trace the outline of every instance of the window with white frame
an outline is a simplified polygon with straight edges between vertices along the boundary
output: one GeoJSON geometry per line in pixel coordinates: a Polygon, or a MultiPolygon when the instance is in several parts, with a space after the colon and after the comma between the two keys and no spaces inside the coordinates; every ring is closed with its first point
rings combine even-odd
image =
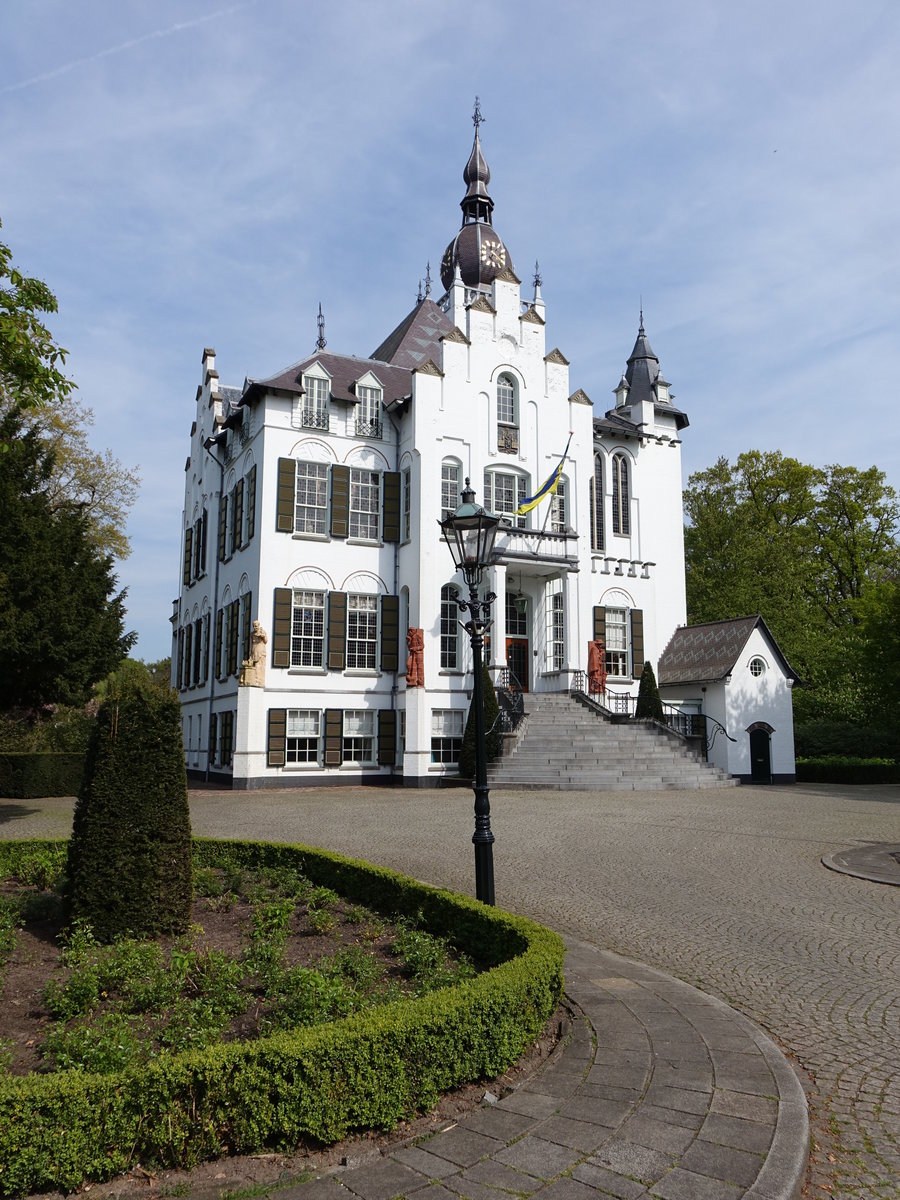
{"type": "Polygon", "coordinates": [[[379,536],[380,495],[380,476],[379,472],[358,468],[351,468],[350,477],[349,537],[376,542],[379,536]]]}
{"type": "Polygon", "coordinates": [[[378,600],[376,596],[350,594],[348,598],[346,661],[347,668],[373,670],[377,667],[378,600]]]}
{"type": "Polygon", "coordinates": [[[509,518],[512,523],[520,527],[525,527],[527,523],[527,516],[516,516],[516,511],[527,495],[527,478],[522,475],[498,471],[484,471],[484,496],[483,505],[489,512],[509,518]]]}
{"type": "Polygon", "coordinates": [[[591,547],[592,551],[603,551],[605,543],[604,518],[604,485],[603,456],[597,452],[594,456],[594,473],[590,483],[590,521],[591,547]]]}
{"type": "Polygon", "coordinates": [[[432,764],[453,765],[458,764],[462,743],[464,727],[464,712],[460,710],[432,710],[431,760],[432,764]]]}
{"type": "Polygon", "coordinates": [[[403,541],[409,541],[411,536],[411,470],[407,466],[402,473],[402,507],[403,529],[403,541]]]}
{"type": "Polygon", "coordinates": [[[455,459],[444,459],[442,463],[441,486],[441,509],[444,517],[456,511],[460,502],[460,465],[455,459]]]}
{"type": "Polygon", "coordinates": [[[456,590],[449,585],[445,585],[441,590],[440,627],[440,669],[445,670],[458,670],[460,665],[459,656],[459,634],[458,605],[453,597],[456,590]]]}
{"type": "Polygon", "coordinates": [[[626,535],[630,533],[629,481],[627,457],[620,453],[613,456],[611,465],[612,469],[612,521],[614,534],[626,535]]]}
{"type": "Polygon", "coordinates": [[[628,669],[628,613],[626,609],[607,607],[605,611],[606,653],[606,669],[609,676],[628,677],[630,673],[628,669]]]}
{"type": "Polygon", "coordinates": [[[757,656],[751,659],[749,666],[750,673],[754,678],[758,678],[762,676],[766,673],[766,663],[762,658],[757,656]]]}
{"type": "Polygon", "coordinates": [[[289,709],[287,713],[286,728],[286,746],[285,759],[286,763],[303,764],[317,764],[319,760],[320,732],[320,712],[316,710],[289,709]]]}
{"type": "Polygon", "coordinates": [[[374,763],[375,755],[375,710],[345,710],[343,718],[342,761],[361,765],[374,763]]]}
{"type": "Polygon", "coordinates": [[[293,594],[291,652],[291,667],[321,668],[324,663],[325,597],[323,592],[297,589],[293,594]]]}
{"type": "Polygon", "coordinates": [[[565,533],[569,526],[568,514],[569,510],[568,501],[568,488],[566,479],[562,476],[558,483],[556,492],[552,495],[551,500],[550,529],[556,533],[565,533]]]}
{"type": "Polygon", "coordinates": [[[299,533],[325,535],[327,531],[328,468],[325,463],[306,462],[298,461],[295,465],[295,495],[294,530],[299,533]]]}
{"type": "Polygon", "coordinates": [[[518,411],[516,382],[510,374],[503,374],[498,378],[497,390],[498,450],[513,453],[518,452],[518,411]]]}
{"type": "Polygon", "coordinates": [[[313,376],[304,376],[303,383],[305,394],[302,398],[302,425],[307,428],[328,429],[329,423],[328,401],[329,397],[329,380],[313,376]]]}
{"type": "Polygon", "coordinates": [[[553,580],[547,586],[547,669],[551,671],[562,671],[565,665],[565,622],[563,580],[553,580]]]}
{"type": "Polygon", "coordinates": [[[380,388],[362,385],[357,385],[356,392],[358,400],[356,416],[356,435],[374,438],[380,438],[382,434],[381,409],[382,392],[380,388]]]}

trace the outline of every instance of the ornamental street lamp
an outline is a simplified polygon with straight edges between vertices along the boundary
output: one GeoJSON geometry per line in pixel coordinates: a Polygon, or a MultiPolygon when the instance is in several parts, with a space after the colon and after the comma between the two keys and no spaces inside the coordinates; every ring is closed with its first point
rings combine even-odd
{"type": "Polygon", "coordinates": [[[485,633],[490,627],[489,613],[495,594],[489,593],[480,601],[478,591],[484,571],[491,561],[500,519],[474,503],[475,493],[466,477],[461,504],[454,513],[439,522],[457,569],[462,572],[469,592],[468,601],[454,591],[453,597],[461,611],[470,613],[470,620],[463,626],[470,638],[473,656],[473,704],[475,720],[475,831],[472,839],[475,848],[476,898],[487,904],[494,905],[493,836],[490,824],[489,790],[487,782],[486,743],[482,670],[482,655],[485,633]]]}

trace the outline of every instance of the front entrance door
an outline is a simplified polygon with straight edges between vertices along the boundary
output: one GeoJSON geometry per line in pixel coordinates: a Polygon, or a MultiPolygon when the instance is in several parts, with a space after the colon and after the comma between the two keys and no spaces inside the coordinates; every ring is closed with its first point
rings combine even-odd
{"type": "Polygon", "coordinates": [[[527,639],[515,638],[506,638],[506,657],[508,669],[515,678],[510,680],[511,684],[517,684],[523,692],[529,692],[529,664],[528,643],[527,639]]]}
{"type": "Polygon", "coordinates": [[[771,751],[770,734],[766,729],[756,728],[749,733],[751,768],[751,781],[755,783],[771,783],[771,751]]]}

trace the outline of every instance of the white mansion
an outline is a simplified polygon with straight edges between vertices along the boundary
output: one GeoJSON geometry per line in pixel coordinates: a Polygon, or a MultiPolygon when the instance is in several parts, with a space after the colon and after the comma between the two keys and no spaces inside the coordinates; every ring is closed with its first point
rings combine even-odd
{"type": "Polygon", "coordinates": [[[471,691],[471,652],[452,597],[453,564],[437,522],[457,507],[467,477],[485,508],[504,517],[482,591],[496,593],[486,659],[494,677],[528,692],[568,691],[587,669],[588,642],[603,638],[609,687],[633,695],[645,660],[656,664],[674,632],[686,620],[681,490],[681,432],[686,426],[641,325],[610,410],[597,417],[588,394],[570,381],[570,363],[547,337],[549,316],[536,271],[525,298],[508,250],[495,228],[476,113],[475,140],[464,174],[463,223],[441,259],[441,299],[427,294],[371,354],[361,357],[330,352],[321,331],[317,350],[286,369],[236,388],[220,385],[213,349],[204,350],[186,475],[180,587],[173,614],[173,681],[182,698],[187,769],[233,780],[234,788],[389,780],[427,787],[454,773],[471,691]],[[569,442],[557,493],[522,515],[516,512],[556,468],[569,442]],[[409,630],[422,648],[406,675],[409,630]]]}

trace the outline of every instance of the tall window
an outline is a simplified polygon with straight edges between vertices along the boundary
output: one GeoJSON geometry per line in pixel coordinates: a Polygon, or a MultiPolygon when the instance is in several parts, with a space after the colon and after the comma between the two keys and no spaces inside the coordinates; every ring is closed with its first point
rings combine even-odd
{"type": "Polygon", "coordinates": [[[503,374],[498,379],[497,390],[498,450],[514,453],[518,451],[518,421],[516,387],[514,379],[509,374],[503,374]]]}
{"type": "Polygon", "coordinates": [[[628,535],[630,531],[630,519],[628,465],[625,455],[621,454],[615,454],[612,460],[612,517],[614,534],[628,535]]]}
{"type": "Polygon", "coordinates": [[[554,580],[548,585],[547,606],[547,665],[549,671],[561,671],[565,665],[565,628],[563,584],[561,580],[554,580]]]}
{"type": "Polygon", "coordinates": [[[484,477],[484,507],[489,511],[499,515],[508,517],[516,526],[525,527],[527,523],[527,516],[515,517],[516,510],[526,496],[527,479],[523,476],[499,471],[486,471],[484,477]]]}
{"type": "Polygon", "coordinates": [[[324,593],[304,590],[295,590],[293,594],[291,651],[291,667],[322,667],[324,662],[324,628],[325,600],[324,593]]]}
{"type": "Polygon", "coordinates": [[[405,468],[402,473],[402,506],[403,528],[403,541],[409,541],[411,536],[411,473],[410,468],[405,468]]]}
{"type": "Polygon", "coordinates": [[[360,764],[372,764],[374,760],[375,736],[375,710],[348,710],[344,712],[342,746],[342,761],[360,764]]]}
{"type": "Polygon", "coordinates": [[[603,471],[603,458],[601,454],[594,454],[594,473],[590,483],[590,515],[591,549],[595,551],[603,551],[605,543],[604,532],[604,494],[603,471]]]}
{"type": "Polygon", "coordinates": [[[349,595],[348,600],[346,663],[348,669],[365,669],[374,670],[376,666],[377,642],[377,597],[368,595],[349,595]]]}
{"type": "Polygon", "coordinates": [[[459,505],[460,485],[460,464],[454,459],[445,459],[442,464],[441,487],[441,508],[445,517],[449,514],[455,512],[459,505]]]}
{"type": "Polygon", "coordinates": [[[431,763],[453,765],[458,763],[462,743],[465,714],[460,710],[432,710],[431,763]]]}
{"type": "Polygon", "coordinates": [[[326,534],[327,530],[328,467],[325,463],[297,462],[295,474],[295,495],[294,528],[296,532],[311,534],[326,534]]]}
{"type": "Polygon", "coordinates": [[[286,729],[286,754],[285,759],[287,763],[317,763],[319,759],[320,713],[315,710],[288,710],[286,729]]]}
{"type": "Polygon", "coordinates": [[[320,429],[328,429],[329,425],[328,403],[329,389],[329,384],[327,380],[313,376],[305,376],[303,382],[306,394],[302,397],[302,423],[304,427],[320,429]]]}
{"type": "Polygon", "coordinates": [[[350,494],[349,533],[350,537],[364,540],[377,541],[379,534],[380,476],[378,472],[352,467],[350,474],[350,494]]]}
{"type": "Polygon", "coordinates": [[[606,668],[609,676],[622,677],[628,677],[627,610],[623,608],[613,608],[607,607],[605,611],[606,649],[606,668]]]}
{"type": "Polygon", "coordinates": [[[459,668],[459,639],[458,606],[452,598],[454,589],[447,585],[441,589],[440,628],[440,669],[445,670],[455,670],[459,668]]]}
{"type": "Polygon", "coordinates": [[[381,389],[368,386],[357,386],[356,391],[358,399],[356,418],[356,433],[360,436],[380,438],[382,433],[381,412],[381,389]]]}
{"type": "Polygon", "coordinates": [[[506,621],[506,633],[508,637],[528,637],[528,627],[527,604],[523,597],[519,597],[511,592],[507,592],[505,605],[506,621]]]}
{"type": "Polygon", "coordinates": [[[552,494],[551,505],[550,526],[552,531],[558,533],[565,533],[569,526],[568,518],[569,508],[567,496],[568,489],[566,478],[560,478],[556,493],[552,494]]]}

